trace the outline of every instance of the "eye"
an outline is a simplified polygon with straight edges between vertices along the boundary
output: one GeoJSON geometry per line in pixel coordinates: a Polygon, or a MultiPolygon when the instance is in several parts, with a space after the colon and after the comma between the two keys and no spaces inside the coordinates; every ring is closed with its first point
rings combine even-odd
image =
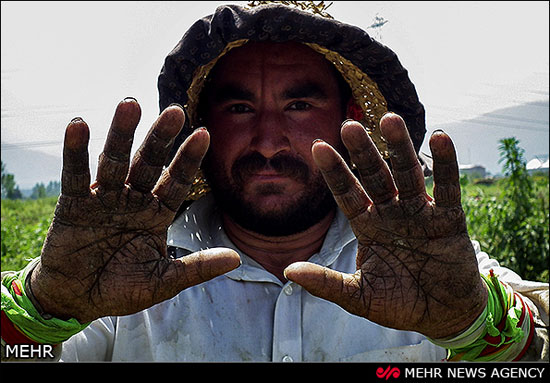
{"type": "Polygon", "coordinates": [[[252,108],[245,104],[234,104],[229,107],[229,111],[232,113],[239,114],[248,113],[252,111],[252,108]]]}
{"type": "Polygon", "coordinates": [[[292,103],[288,108],[288,110],[303,111],[305,111],[311,109],[312,105],[308,103],[303,101],[299,101],[292,103]]]}

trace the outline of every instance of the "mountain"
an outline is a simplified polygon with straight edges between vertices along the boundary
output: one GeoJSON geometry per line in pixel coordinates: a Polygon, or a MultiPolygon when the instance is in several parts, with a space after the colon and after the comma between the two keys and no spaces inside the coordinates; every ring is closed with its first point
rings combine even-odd
{"type": "Polygon", "coordinates": [[[524,157],[526,162],[536,157],[548,157],[549,149],[549,101],[545,100],[496,110],[468,120],[442,124],[428,128],[428,132],[422,149],[425,153],[429,153],[427,142],[432,131],[438,129],[445,131],[452,139],[456,147],[459,163],[463,165],[470,164],[483,166],[494,175],[502,173],[502,165],[498,163],[500,156],[498,148],[500,139],[514,137],[518,138],[520,147],[525,150],[524,157]]]}
{"type": "Polygon", "coordinates": [[[50,181],[60,181],[61,175],[62,161],[61,156],[56,156],[44,153],[39,151],[27,149],[16,148],[12,145],[2,142],[1,158],[6,167],[8,173],[14,174],[16,183],[22,191],[26,189],[30,189],[37,183],[43,182],[46,186],[50,181]]]}

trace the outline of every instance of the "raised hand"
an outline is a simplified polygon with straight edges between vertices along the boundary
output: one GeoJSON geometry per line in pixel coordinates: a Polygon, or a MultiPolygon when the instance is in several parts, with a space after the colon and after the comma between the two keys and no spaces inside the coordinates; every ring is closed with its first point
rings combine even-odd
{"type": "Polygon", "coordinates": [[[103,316],[132,314],[172,297],[182,290],[224,273],[238,266],[240,262],[238,255],[230,249],[213,249],[195,253],[177,260],[168,258],[166,241],[167,230],[186,195],[209,144],[209,136],[207,130],[198,130],[191,135],[179,149],[172,163],[163,171],[163,166],[176,136],[184,125],[184,112],[179,106],[172,106],[163,111],[154,124],[141,147],[137,150],[130,167],[130,155],[134,133],[141,115],[140,107],[134,99],[126,99],[118,105],[98,166],[97,179],[91,186],[87,151],[89,132],[87,124],[80,119],[73,120],[66,129],[63,155],[62,192],[57,204],[53,221],[43,248],[41,258],[31,277],[31,290],[45,312],[62,319],[75,318],[84,323],[103,316]]]}
{"type": "Polygon", "coordinates": [[[342,139],[360,176],[360,181],[355,177],[340,155],[325,142],[316,142],[312,149],[314,158],[340,207],[348,218],[358,241],[357,270],[354,274],[346,274],[306,262],[292,264],[284,271],[287,278],[301,285],[313,294],[336,303],[348,311],[385,326],[398,329],[416,331],[433,338],[440,338],[455,334],[468,327],[485,308],[487,294],[479,275],[475,254],[467,232],[464,214],[461,205],[458,167],[454,147],[449,137],[442,132],[436,132],[430,139],[434,171],[434,199],[426,193],[423,174],[403,120],[398,115],[388,114],[380,122],[381,131],[388,144],[392,171],[381,157],[365,129],[357,122],[346,122],[341,130],[342,139]]]}

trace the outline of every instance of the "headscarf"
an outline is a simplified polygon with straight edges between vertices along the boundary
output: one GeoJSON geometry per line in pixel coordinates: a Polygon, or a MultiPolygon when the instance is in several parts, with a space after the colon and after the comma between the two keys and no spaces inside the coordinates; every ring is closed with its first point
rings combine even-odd
{"type": "MultiPolygon", "coordinates": [[[[174,103],[184,106],[187,116],[186,123],[176,140],[170,158],[174,156],[177,149],[194,129],[198,127],[197,108],[201,90],[207,77],[219,58],[232,49],[250,42],[297,42],[305,44],[321,54],[335,66],[351,88],[352,96],[359,107],[354,116],[365,126],[383,156],[387,157],[386,145],[380,135],[379,120],[388,111],[398,114],[404,119],[415,148],[418,153],[425,135],[425,112],[406,70],[400,63],[396,54],[390,49],[372,38],[362,29],[333,19],[329,16],[317,14],[283,4],[268,4],[252,7],[226,5],[218,7],[214,13],[195,22],[166,58],[158,80],[160,111],[174,103]]],[[[208,190],[203,175],[199,174],[188,199],[198,199],[208,190]]]]}

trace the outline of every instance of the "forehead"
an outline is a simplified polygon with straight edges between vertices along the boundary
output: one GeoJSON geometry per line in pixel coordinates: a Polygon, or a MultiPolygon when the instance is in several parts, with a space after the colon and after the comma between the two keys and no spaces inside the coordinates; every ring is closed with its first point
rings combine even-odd
{"type": "Polygon", "coordinates": [[[299,75],[309,74],[311,76],[329,76],[333,75],[334,67],[323,56],[307,46],[299,43],[290,42],[282,43],[260,42],[250,42],[241,47],[234,48],[218,61],[214,69],[214,77],[225,78],[230,73],[235,75],[242,74],[265,74],[266,71],[271,71],[277,73],[282,72],[288,75],[294,74],[299,75]]]}

